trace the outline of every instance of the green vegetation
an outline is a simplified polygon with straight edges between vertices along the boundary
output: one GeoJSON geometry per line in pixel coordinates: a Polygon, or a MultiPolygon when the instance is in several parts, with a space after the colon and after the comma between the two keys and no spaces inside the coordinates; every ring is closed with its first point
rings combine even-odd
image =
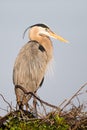
{"type": "Polygon", "coordinates": [[[26,121],[26,119],[20,118],[20,114],[15,117],[11,116],[8,116],[8,118],[4,125],[3,124],[1,129],[0,127],[0,130],[9,130],[7,129],[12,130],[68,130],[69,126],[68,125],[63,117],[59,117],[58,114],[54,114],[50,113],[48,116],[43,119],[28,118],[26,121]]]}
{"type": "Polygon", "coordinates": [[[51,112],[45,116],[39,119],[34,117],[31,113],[27,112],[26,114],[25,110],[22,114],[20,111],[15,111],[10,113],[4,117],[0,119],[1,126],[0,130],[87,130],[87,112],[82,113],[82,106],[81,106],[77,108],[75,107],[74,107],[67,112],[68,111],[63,112],[65,111],[59,113],[58,111],[51,112]]]}

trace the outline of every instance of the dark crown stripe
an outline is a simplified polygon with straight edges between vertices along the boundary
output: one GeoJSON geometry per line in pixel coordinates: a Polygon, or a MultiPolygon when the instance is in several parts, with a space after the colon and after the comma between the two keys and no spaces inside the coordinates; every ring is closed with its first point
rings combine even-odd
{"type": "Polygon", "coordinates": [[[36,24],[29,27],[31,28],[35,26],[39,26],[45,28],[49,28],[47,25],[43,24],[36,24]]]}

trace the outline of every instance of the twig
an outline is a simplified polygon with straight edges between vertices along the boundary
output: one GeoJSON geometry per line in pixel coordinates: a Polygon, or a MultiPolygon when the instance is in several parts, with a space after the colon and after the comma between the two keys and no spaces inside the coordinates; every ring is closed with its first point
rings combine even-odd
{"type": "Polygon", "coordinates": [[[0,94],[0,96],[1,96],[5,103],[7,103],[10,108],[10,112],[12,109],[12,108],[9,102],[8,103],[2,94],[0,94]]]}
{"type": "Polygon", "coordinates": [[[9,111],[0,107],[1,110],[8,112],[9,111]]]}
{"type": "Polygon", "coordinates": [[[87,83],[85,83],[85,84],[81,86],[79,90],[74,94],[64,106],[61,110],[62,112],[64,108],[70,103],[73,98],[77,96],[80,91],[87,85],[87,83]]]}
{"type": "Polygon", "coordinates": [[[42,103],[41,104],[45,113],[45,116],[47,114],[46,111],[46,109],[42,103]]]}
{"type": "Polygon", "coordinates": [[[38,97],[32,92],[27,92],[27,90],[21,86],[19,85],[15,86],[15,89],[20,88],[25,94],[29,95],[29,94],[35,97],[37,100],[46,105],[56,109],[58,109],[60,108],[56,106],[48,103],[42,100],[38,97]]]}
{"type": "Polygon", "coordinates": [[[59,109],[67,100],[66,98],[59,106],[59,109]]]}
{"type": "Polygon", "coordinates": [[[80,107],[80,101],[78,97],[78,95],[76,98],[79,104],[80,107]]]}

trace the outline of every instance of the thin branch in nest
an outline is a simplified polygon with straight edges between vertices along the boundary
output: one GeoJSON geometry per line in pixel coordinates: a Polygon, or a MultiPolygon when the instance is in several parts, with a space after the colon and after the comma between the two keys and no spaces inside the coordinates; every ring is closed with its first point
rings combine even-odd
{"type": "Polygon", "coordinates": [[[76,96],[77,101],[78,101],[80,107],[80,101],[78,97],[79,96],[76,96]]]}
{"type": "Polygon", "coordinates": [[[21,86],[19,85],[15,86],[15,89],[20,88],[25,94],[29,95],[29,94],[33,96],[39,101],[40,101],[41,105],[42,103],[50,107],[57,109],[58,109],[60,108],[56,106],[48,103],[42,100],[38,97],[32,92],[27,92],[27,90],[21,86]]]}
{"type": "Polygon", "coordinates": [[[46,111],[46,109],[44,105],[43,104],[42,102],[41,105],[43,108],[45,115],[47,114],[46,111]]]}
{"type": "Polygon", "coordinates": [[[70,103],[72,100],[73,99],[77,96],[82,89],[87,85],[87,83],[85,83],[85,84],[81,86],[79,90],[74,94],[64,106],[61,110],[62,111],[63,111],[65,107],[69,104],[70,104],[70,103]]]}
{"type": "Polygon", "coordinates": [[[0,95],[6,104],[8,104],[8,105],[10,109],[11,112],[12,108],[12,107],[9,102],[8,103],[2,94],[0,94],[0,95]]]}
{"type": "Polygon", "coordinates": [[[1,110],[8,112],[9,111],[5,109],[0,107],[0,111],[1,110]]]}
{"type": "Polygon", "coordinates": [[[67,100],[66,98],[59,106],[59,109],[67,100]]]}

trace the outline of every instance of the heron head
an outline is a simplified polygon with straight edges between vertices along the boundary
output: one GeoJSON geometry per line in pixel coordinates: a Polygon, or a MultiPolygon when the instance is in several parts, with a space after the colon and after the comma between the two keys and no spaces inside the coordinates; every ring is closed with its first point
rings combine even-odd
{"type": "Polygon", "coordinates": [[[45,36],[46,37],[51,37],[55,39],[60,40],[62,42],[68,43],[68,40],[67,40],[53,32],[47,25],[43,24],[37,24],[33,25],[29,27],[24,31],[24,36],[26,32],[30,27],[30,34],[32,31],[33,35],[36,34],[43,37],[45,36]]]}

